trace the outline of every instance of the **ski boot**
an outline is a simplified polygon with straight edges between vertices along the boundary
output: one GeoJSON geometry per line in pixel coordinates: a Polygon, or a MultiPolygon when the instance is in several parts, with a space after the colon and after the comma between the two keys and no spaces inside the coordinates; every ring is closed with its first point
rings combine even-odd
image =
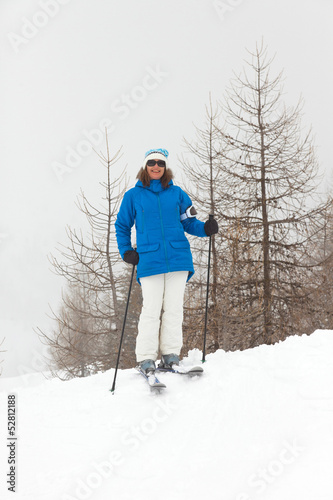
{"type": "Polygon", "coordinates": [[[165,368],[169,369],[173,367],[175,368],[179,368],[179,364],[180,360],[178,355],[174,354],[169,354],[167,355],[163,355],[161,356],[161,360],[159,364],[159,368],[165,368]]]}
{"type": "Polygon", "coordinates": [[[155,361],[150,359],[147,359],[140,362],[139,361],[139,366],[142,371],[147,375],[154,374],[156,369],[155,361]]]}

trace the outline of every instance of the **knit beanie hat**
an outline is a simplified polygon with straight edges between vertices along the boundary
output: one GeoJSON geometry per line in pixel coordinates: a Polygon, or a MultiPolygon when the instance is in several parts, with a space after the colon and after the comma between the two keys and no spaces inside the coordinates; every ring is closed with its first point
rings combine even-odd
{"type": "Polygon", "coordinates": [[[166,169],[168,166],[168,161],[167,159],[169,154],[167,150],[166,149],[162,149],[158,148],[160,149],[152,149],[146,152],[145,155],[143,167],[144,169],[146,165],[148,160],[155,159],[160,160],[164,160],[166,164],[166,169]]]}

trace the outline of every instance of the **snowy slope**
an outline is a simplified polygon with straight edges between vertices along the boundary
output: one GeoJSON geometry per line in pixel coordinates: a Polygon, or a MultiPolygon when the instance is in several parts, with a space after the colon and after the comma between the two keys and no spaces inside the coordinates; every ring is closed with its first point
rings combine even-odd
{"type": "MultiPolygon", "coordinates": [[[[145,500],[153,496],[178,500],[333,500],[333,331],[318,331],[310,336],[293,337],[273,346],[263,346],[242,352],[228,353],[221,351],[208,355],[203,377],[190,379],[172,374],[161,374],[159,378],[167,384],[165,394],[153,395],[143,379],[134,369],[119,371],[115,396],[109,392],[113,377],[113,371],[83,379],[62,382],[56,379],[35,381],[33,385],[25,385],[18,379],[2,379],[0,431],[0,497],[21,500],[72,500],[76,499],[109,500],[145,500]],[[16,391],[18,404],[17,494],[7,492],[6,481],[7,465],[6,430],[7,393],[16,391]]],[[[200,361],[201,352],[193,350],[183,362],[189,365],[200,361]]]]}

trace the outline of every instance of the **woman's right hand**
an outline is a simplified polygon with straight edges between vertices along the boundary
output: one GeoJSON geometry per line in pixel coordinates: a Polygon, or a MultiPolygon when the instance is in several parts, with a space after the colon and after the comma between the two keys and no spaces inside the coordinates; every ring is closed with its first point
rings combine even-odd
{"type": "Polygon", "coordinates": [[[124,253],[124,257],[123,260],[127,263],[134,265],[134,266],[138,264],[139,260],[139,255],[137,251],[135,250],[129,250],[124,253]]]}

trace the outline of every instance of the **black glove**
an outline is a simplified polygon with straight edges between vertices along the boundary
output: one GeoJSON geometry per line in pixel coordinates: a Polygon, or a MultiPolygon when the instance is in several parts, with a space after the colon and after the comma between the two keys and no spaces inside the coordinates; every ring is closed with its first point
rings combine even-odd
{"type": "Polygon", "coordinates": [[[213,218],[210,218],[210,219],[206,221],[204,225],[204,229],[208,237],[209,236],[218,233],[218,225],[217,221],[213,218]]]}
{"type": "Polygon", "coordinates": [[[126,251],[124,254],[123,260],[127,263],[134,265],[134,266],[138,264],[139,260],[139,255],[137,251],[135,250],[128,250],[130,251],[126,251]]]}

